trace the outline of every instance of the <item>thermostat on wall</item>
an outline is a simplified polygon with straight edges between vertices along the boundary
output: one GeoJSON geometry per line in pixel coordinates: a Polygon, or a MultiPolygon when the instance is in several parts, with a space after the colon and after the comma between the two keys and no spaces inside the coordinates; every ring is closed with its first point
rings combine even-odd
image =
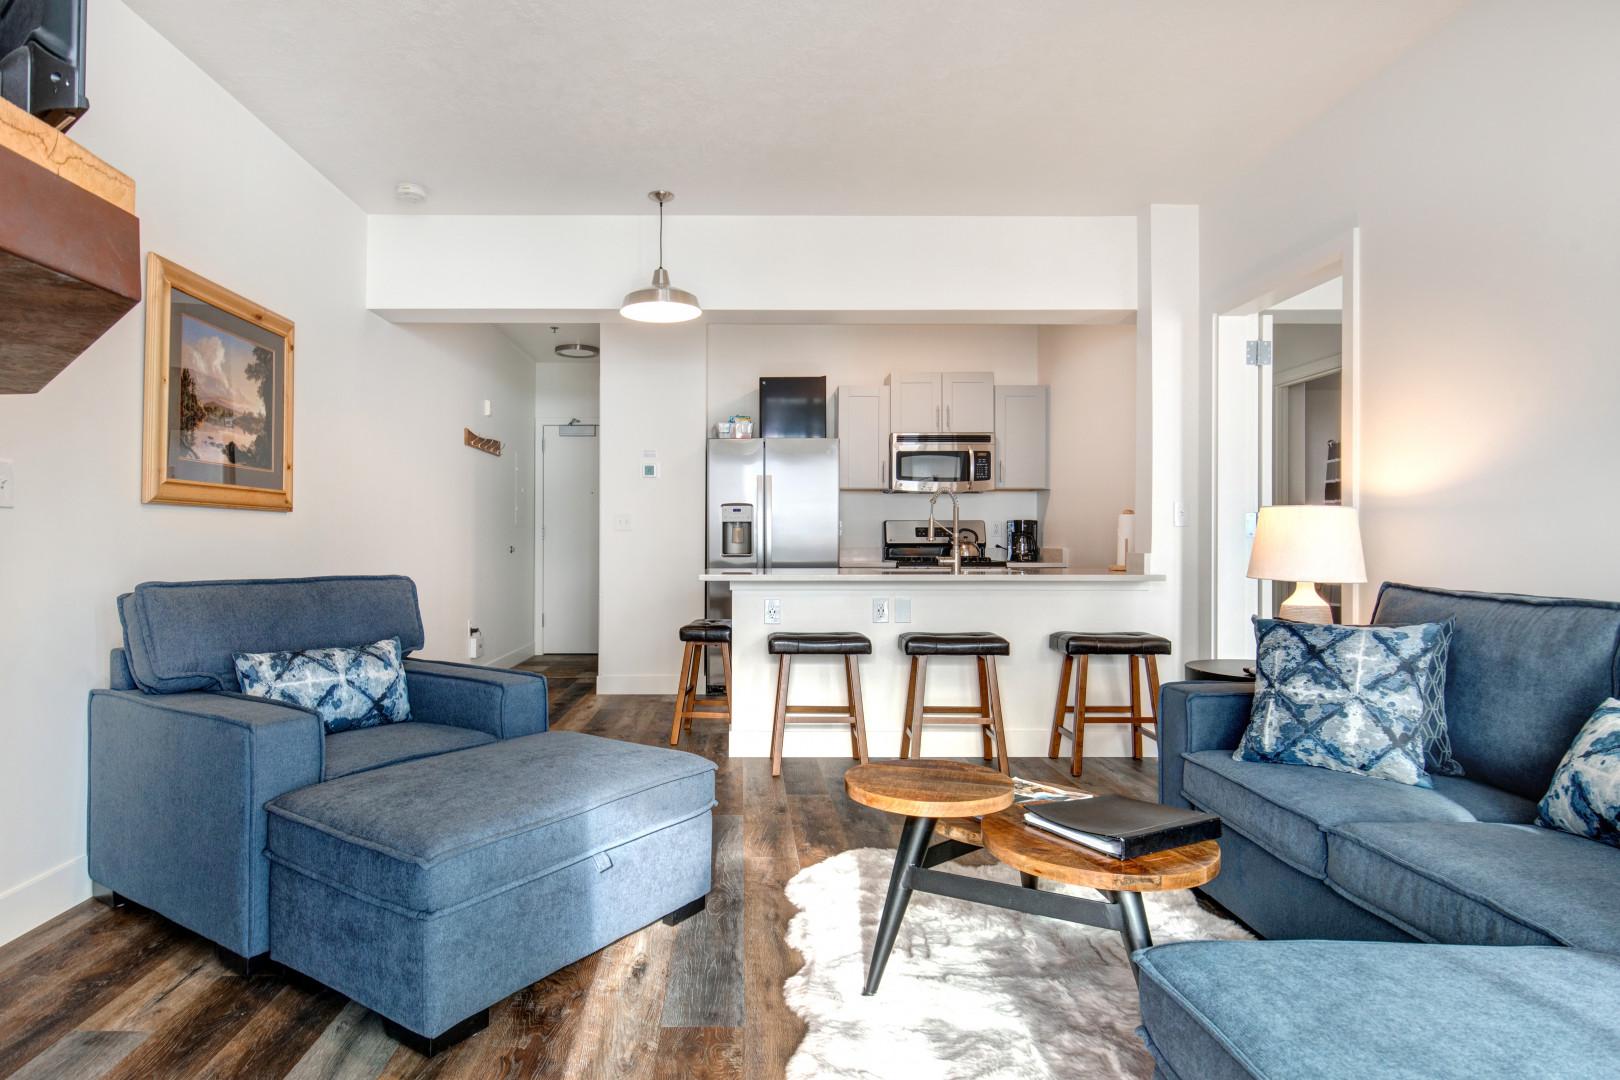
{"type": "Polygon", "coordinates": [[[651,479],[655,479],[659,477],[659,465],[655,462],[644,462],[641,466],[641,474],[642,478],[651,479]]]}

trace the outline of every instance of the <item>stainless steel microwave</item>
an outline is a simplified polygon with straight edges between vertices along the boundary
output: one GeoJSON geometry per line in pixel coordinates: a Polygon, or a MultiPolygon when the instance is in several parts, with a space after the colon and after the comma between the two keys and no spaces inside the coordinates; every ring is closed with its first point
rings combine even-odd
{"type": "Polygon", "coordinates": [[[901,492],[978,492],[994,490],[994,436],[990,433],[897,433],[892,435],[889,469],[890,490],[901,492]]]}

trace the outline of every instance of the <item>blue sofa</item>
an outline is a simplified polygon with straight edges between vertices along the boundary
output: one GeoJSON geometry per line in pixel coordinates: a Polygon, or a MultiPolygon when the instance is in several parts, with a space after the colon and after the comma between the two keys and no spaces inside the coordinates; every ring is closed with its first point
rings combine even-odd
{"type": "Polygon", "coordinates": [[[429,1052],[480,1027],[490,1004],[660,917],[695,914],[709,889],[714,764],[696,755],[547,729],[547,681],[528,673],[406,658],[411,721],[328,734],[313,711],[236,693],[233,653],[357,644],[398,636],[408,657],[424,640],[415,586],[404,577],[331,577],[258,581],[146,583],[118,599],[126,644],[111,655],[111,688],[92,691],[89,703],[89,872],[97,885],[207,937],[244,972],[280,963],[332,986],[384,1016],[399,1037],[429,1052]]]}
{"type": "MultiPolygon", "coordinates": [[[[1513,1053],[1516,1038],[1552,1063],[1559,1030],[1585,1024],[1586,1038],[1562,1047],[1582,1055],[1620,1042],[1620,961],[1620,849],[1533,825],[1537,803],[1578,730],[1603,700],[1620,692],[1620,604],[1391,585],[1383,586],[1371,622],[1390,626],[1455,618],[1446,689],[1447,728],[1464,777],[1435,776],[1432,790],[1312,768],[1231,760],[1249,718],[1252,696],[1248,684],[1176,683],[1161,693],[1160,798],[1164,803],[1214,812],[1223,819],[1222,872],[1204,890],[1268,941],[1170,946],[1141,954],[1145,1031],[1165,1076],[1353,1075],[1372,1060],[1323,1043],[1302,1018],[1348,995],[1385,995],[1390,1013],[1407,1009],[1422,1032],[1519,1012],[1514,1038],[1480,1050],[1503,1067],[1496,1073],[1448,1037],[1437,1043],[1467,1075],[1509,1075],[1534,1059],[1513,1053]],[[1583,983],[1601,975],[1606,986],[1582,1001],[1546,997],[1562,980],[1583,983]],[[1268,1060],[1280,1031],[1291,1031],[1292,1070],[1268,1060]],[[1253,1022],[1254,1013],[1293,1002],[1294,1016],[1280,1025],[1253,1022]],[[1432,952],[1414,942],[1481,948],[1432,952]]],[[[1413,1075],[1449,1075],[1436,1052],[1413,1075]]]]}

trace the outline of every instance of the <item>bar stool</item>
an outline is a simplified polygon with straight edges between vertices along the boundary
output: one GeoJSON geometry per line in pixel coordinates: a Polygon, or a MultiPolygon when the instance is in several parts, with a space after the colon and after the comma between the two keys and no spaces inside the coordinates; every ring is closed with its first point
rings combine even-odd
{"type": "Polygon", "coordinates": [[[971,724],[980,728],[984,761],[996,760],[1002,773],[1010,775],[996,663],[996,657],[1010,655],[1010,645],[1006,638],[986,632],[935,633],[915,632],[900,635],[899,642],[902,652],[912,658],[908,683],[908,694],[900,753],[901,758],[920,757],[923,723],[971,724]],[[925,701],[928,660],[937,657],[973,657],[977,661],[979,697],[978,706],[927,706],[925,701]]]}
{"type": "Polygon", "coordinates": [[[690,731],[693,719],[724,719],[729,722],[731,715],[730,691],[731,687],[730,647],[732,628],[729,620],[699,619],[680,627],[679,638],[685,643],[670,742],[671,746],[678,745],[682,730],[690,731]],[[718,644],[723,666],[725,691],[722,696],[702,696],[696,691],[703,649],[718,644]]]}
{"type": "Polygon", "coordinates": [[[1073,739],[1071,775],[1079,777],[1083,767],[1083,736],[1085,724],[1130,724],[1132,729],[1132,758],[1142,759],[1142,736],[1157,740],[1157,700],[1159,692],[1158,656],[1171,654],[1171,641],[1161,636],[1139,632],[1091,633],[1058,631],[1050,636],[1049,645],[1064,656],[1047,757],[1056,758],[1060,753],[1062,736],[1073,739]],[[1090,705],[1087,700],[1089,661],[1092,656],[1126,656],[1129,670],[1130,701],[1129,705],[1090,705]],[[1142,711],[1139,661],[1145,671],[1149,686],[1149,714],[1142,711]],[[1080,662],[1072,706],[1066,702],[1076,657],[1080,662]],[[1064,718],[1072,714],[1075,718],[1073,730],[1063,726],[1064,718]],[[1152,724],[1153,731],[1144,730],[1144,723],[1152,724]]]}
{"type": "Polygon", "coordinates": [[[817,633],[811,632],[776,632],[768,636],[768,653],[780,656],[774,710],[771,757],[772,777],[780,776],[785,729],[788,724],[808,722],[800,718],[814,716],[822,719],[807,721],[814,723],[824,722],[829,718],[844,718],[849,725],[853,757],[863,764],[868,761],[867,746],[859,671],[856,656],[872,654],[872,642],[863,634],[852,632],[817,633]],[[792,658],[807,655],[836,655],[844,657],[847,703],[842,705],[811,705],[789,706],[787,702],[792,658]]]}

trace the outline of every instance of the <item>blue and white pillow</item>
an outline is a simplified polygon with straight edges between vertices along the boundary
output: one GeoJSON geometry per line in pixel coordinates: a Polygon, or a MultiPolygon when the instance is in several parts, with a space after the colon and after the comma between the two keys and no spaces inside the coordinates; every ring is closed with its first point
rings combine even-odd
{"type": "Polygon", "coordinates": [[[1240,760],[1320,767],[1422,787],[1434,786],[1426,769],[1426,743],[1436,725],[1444,731],[1444,677],[1453,622],[1416,624],[1402,627],[1321,625],[1257,618],[1257,682],[1250,724],[1233,758],[1240,760]]]}
{"type": "Polygon", "coordinates": [[[410,714],[401,641],[396,637],[357,647],[340,647],[280,652],[235,654],[234,662],[242,693],[315,710],[329,733],[409,720],[410,714]]]}
{"type": "Polygon", "coordinates": [[[1620,848],[1620,700],[1611,697],[1603,703],[1581,729],[1553,776],[1549,790],[1539,804],[1536,825],[1590,838],[1620,848]]]}

